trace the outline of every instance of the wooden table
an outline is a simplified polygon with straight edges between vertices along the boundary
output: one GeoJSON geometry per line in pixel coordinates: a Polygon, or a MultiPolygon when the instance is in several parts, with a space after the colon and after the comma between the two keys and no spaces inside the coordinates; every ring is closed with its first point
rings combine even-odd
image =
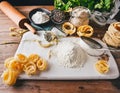
{"type": "MultiPolygon", "coordinates": [[[[47,81],[25,80],[18,80],[16,84],[16,85],[10,87],[3,84],[1,78],[0,81],[0,93],[120,93],[120,76],[118,79],[112,80],[89,80],[65,81],[47,81]]],[[[16,37],[13,37],[9,36],[9,27],[17,27],[9,18],[0,11],[0,43],[7,41],[20,41],[20,38],[16,37]]],[[[1,75],[4,69],[4,68],[3,64],[5,59],[9,57],[14,56],[14,54],[18,46],[18,44],[9,44],[7,45],[0,45],[0,75],[1,75]]],[[[35,8],[42,7],[46,8],[50,10],[54,9],[53,8],[52,6],[17,6],[16,8],[20,11],[25,15],[28,16],[28,12],[33,9],[35,8]]],[[[118,65],[120,71],[120,52],[112,52],[113,55],[118,65]]],[[[101,34],[99,35],[103,36],[102,32],[103,33],[105,33],[106,29],[100,28],[95,28],[95,35],[101,34]]]]}

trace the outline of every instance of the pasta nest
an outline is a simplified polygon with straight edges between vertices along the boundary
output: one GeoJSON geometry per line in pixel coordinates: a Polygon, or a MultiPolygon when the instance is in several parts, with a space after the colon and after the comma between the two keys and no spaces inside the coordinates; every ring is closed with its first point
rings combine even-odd
{"type": "Polygon", "coordinates": [[[29,54],[28,61],[35,63],[39,60],[40,56],[39,58],[39,55],[35,54],[31,54],[30,56],[29,54]]]}
{"type": "Polygon", "coordinates": [[[107,73],[109,70],[109,64],[108,66],[107,61],[103,60],[99,60],[95,65],[96,70],[100,73],[103,74],[107,73]]]}
{"type": "Polygon", "coordinates": [[[47,69],[47,63],[45,59],[40,58],[37,62],[36,64],[38,69],[42,71],[47,69]]]}
{"type": "Polygon", "coordinates": [[[82,25],[84,26],[79,26],[77,29],[77,35],[80,36],[91,37],[92,36],[94,31],[92,27],[88,25],[82,25]]]}
{"type": "Polygon", "coordinates": [[[7,69],[11,69],[20,73],[21,72],[22,72],[23,67],[21,63],[13,57],[9,57],[11,58],[6,59],[4,63],[4,65],[7,69]]]}
{"type": "Polygon", "coordinates": [[[120,47],[120,22],[115,22],[111,24],[110,25],[108,28],[108,32],[107,30],[103,38],[103,41],[110,46],[117,48],[120,47]]]}
{"type": "Polygon", "coordinates": [[[4,71],[1,77],[3,78],[3,82],[8,85],[14,85],[16,82],[18,75],[19,74],[15,71],[11,69],[8,69],[4,71]]]}
{"type": "Polygon", "coordinates": [[[62,25],[62,29],[66,34],[71,35],[75,33],[76,31],[76,27],[72,24],[70,22],[66,22],[62,25]]]}
{"type": "Polygon", "coordinates": [[[18,55],[14,58],[15,57],[10,57],[5,60],[4,65],[6,69],[2,74],[3,82],[8,85],[14,85],[20,73],[23,71],[28,75],[33,75],[37,73],[37,69],[39,69],[41,71],[46,70],[47,66],[47,61],[39,56],[38,54],[32,54],[27,57],[23,54],[16,54],[18,55]]]}
{"type": "Polygon", "coordinates": [[[28,58],[23,54],[17,54],[17,55],[16,59],[22,64],[24,64],[28,62],[28,58]]]}
{"type": "Polygon", "coordinates": [[[27,75],[31,75],[36,74],[37,71],[36,64],[32,62],[29,62],[25,64],[23,68],[23,69],[27,75]]]}

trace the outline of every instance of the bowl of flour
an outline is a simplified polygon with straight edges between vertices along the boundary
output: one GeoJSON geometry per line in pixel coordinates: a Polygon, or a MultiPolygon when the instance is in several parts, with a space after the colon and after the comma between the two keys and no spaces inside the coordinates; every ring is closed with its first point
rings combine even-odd
{"type": "Polygon", "coordinates": [[[32,10],[29,12],[29,19],[31,22],[32,23],[35,25],[38,25],[39,26],[47,24],[50,20],[50,16],[51,12],[48,10],[44,8],[36,8],[32,10]]]}

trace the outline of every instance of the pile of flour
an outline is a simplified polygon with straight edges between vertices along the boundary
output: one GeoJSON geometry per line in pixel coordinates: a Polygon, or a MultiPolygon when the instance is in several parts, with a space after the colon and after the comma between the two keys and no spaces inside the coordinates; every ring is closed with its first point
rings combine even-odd
{"type": "Polygon", "coordinates": [[[37,11],[34,15],[33,13],[32,20],[35,22],[33,23],[39,24],[47,22],[49,19],[49,17],[46,13],[37,11]]]}
{"type": "Polygon", "coordinates": [[[64,42],[59,42],[59,44],[58,44],[56,49],[55,49],[58,61],[59,61],[59,63],[65,67],[74,68],[79,68],[83,66],[83,65],[86,61],[87,57],[86,52],[80,47],[81,46],[77,44],[72,42],[66,41],[62,41],[64,42]]]}

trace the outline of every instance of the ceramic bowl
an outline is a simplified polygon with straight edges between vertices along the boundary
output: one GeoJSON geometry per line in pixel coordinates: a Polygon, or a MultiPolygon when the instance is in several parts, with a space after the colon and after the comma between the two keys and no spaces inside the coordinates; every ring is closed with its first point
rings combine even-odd
{"type": "Polygon", "coordinates": [[[30,22],[34,24],[35,25],[39,26],[44,25],[48,23],[49,23],[50,19],[51,12],[48,10],[44,8],[36,8],[32,10],[29,12],[29,18],[30,22]],[[36,13],[38,12],[41,12],[48,16],[50,18],[48,20],[42,23],[35,23],[35,21],[33,21],[32,16],[36,13]]]}
{"type": "Polygon", "coordinates": [[[63,23],[65,20],[65,13],[63,11],[56,9],[55,9],[51,11],[51,20],[54,24],[58,24],[58,25],[63,23]]]}

